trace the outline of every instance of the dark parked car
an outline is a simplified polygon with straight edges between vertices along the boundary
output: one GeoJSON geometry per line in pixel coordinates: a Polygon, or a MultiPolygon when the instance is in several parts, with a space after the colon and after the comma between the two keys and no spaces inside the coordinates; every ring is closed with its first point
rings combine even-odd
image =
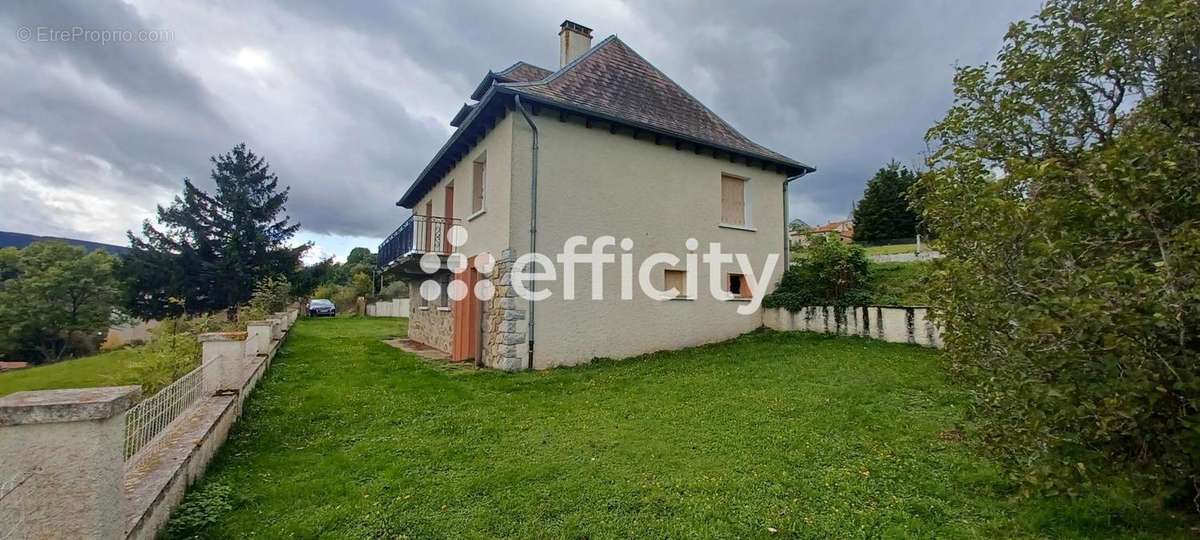
{"type": "Polygon", "coordinates": [[[314,317],[323,316],[336,316],[336,307],[333,302],[327,299],[312,299],[308,305],[308,311],[309,315],[314,317]]]}

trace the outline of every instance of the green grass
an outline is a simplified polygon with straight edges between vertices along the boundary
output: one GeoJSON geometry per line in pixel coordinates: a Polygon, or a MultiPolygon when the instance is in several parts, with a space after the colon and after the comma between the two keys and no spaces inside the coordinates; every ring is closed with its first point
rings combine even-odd
{"type": "Polygon", "coordinates": [[[928,275],[931,270],[931,262],[908,262],[906,263],[871,263],[871,275],[872,291],[875,304],[888,305],[927,305],[931,303],[930,291],[928,285],[923,282],[923,278],[928,275]]]}
{"type": "MultiPolygon", "coordinates": [[[[878,246],[864,246],[864,250],[868,256],[875,255],[885,255],[907,253],[915,253],[917,246],[914,242],[910,244],[882,245],[878,246]]],[[[927,250],[929,246],[922,246],[927,250]]]]}
{"type": "Polygon", "coordinates": [[[67,360],[47,365],[0,373],[0,397],[17,391],[128,385],[137,384],[135,375],[130,371],[130,364],[137,352],[131,348],[123,348],[82,358],[67,360]]]}
{"type": "Polygon", "coordinates": [[[958,437],[966,396],[946,382],[941,353],[909,346],[808,334],[756,333],[717,345],[546,372],[511,374],[442,366],[386,346],[379,340],[405,332],[398,319],[301,319],[203,481],[196,485],[173,522],[175,537],[193,533],[202,538],[273,537],[397,538],[830,537],[1156,537],[1189,534],[1181,518],[1094,493],[1081,499],[1019,499],[1000,471],[958,437]],[[178,530],[184,523],[207,525],[192,531],[178,530]]]}

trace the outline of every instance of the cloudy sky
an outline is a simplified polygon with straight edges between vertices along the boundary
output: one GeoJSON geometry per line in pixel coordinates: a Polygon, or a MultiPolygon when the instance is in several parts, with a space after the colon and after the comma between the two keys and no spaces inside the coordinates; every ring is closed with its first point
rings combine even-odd
{"type": "Polygon", "coordinates": [[[184,176],[208,186],[209,157],[243,141],[266,158],[292,193],[287,211],[304,226],[300,240],[316,242],[314,253],[344,256],[353,245],[376,246],[403,218],[394,202],[453,130],[446,124],[489,68],[502,69],[517,59],[556,69],[558,25],[565,17],[594,28],[595,41],[614,33],[750,138],[820,169],[792,187],[793,214],[814,225],[845,216],[873,171],[893,158],[907,165],[920,161],[923,133],[950,105],[952,67],[993,59],[1009,22],[1034,14],[1039,1],[844,0],[737,2],[632,1],[606,0],[512,2],[436,1],[359,2],[295,1],[229,2],[165,0],[97,1],[14,0],[0,6],[0,229],[125,244],[124,235],[179,191],[184,176]],[[145,31],[132,42],[101,43],[96,32],[77,38],[79,30],[145,31]]]}

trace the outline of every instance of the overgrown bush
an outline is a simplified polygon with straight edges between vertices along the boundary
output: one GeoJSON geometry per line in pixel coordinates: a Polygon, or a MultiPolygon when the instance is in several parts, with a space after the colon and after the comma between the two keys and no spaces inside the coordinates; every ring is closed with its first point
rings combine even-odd
{"type": "Polygon", "coordinates": [[[960,68],[955,78],[955,105],[926,136],[936,149],[913,193],[946,258],[934,276],[935,288],[943,298],[944,337],[958,374],[969,384],[975,398],[974,416],[988,445],[996,449],[1030,492],[1079,494],[1107,475],[1121,475],[1151,489],[1169,491],[1196,508],[1200,475],[1200,83],[1200,3],[1193,1],[1144,1],[1071,0],[1049,2],[1035,19],[1012,25],[996,65],[960,68]]]}
{"type": "Polygon", "coordinates": [[[378,298],[387,300],[401,298],[409,298],[409,286],[407,282],[401,281],[394,281],[383,287],[378,295],[378,298]]]}
{"type": "Polygon", "coordinates": [[[197,367],[201,358],[201,347],[196,338],[203,333],[235,330],[235,323],[228,322],[223,316],[202,315],[190,317],[177,317],[165,319],[152,331],[152,338],[149,343],[135,349],[138,355],[131,361],[131,369],[142,388],[143,397],[151,395],[197,367]]]}
{"type": "Polygon", "coordinates": [[[806,306],[822,305],[841,306],[870,304],[869,277],[869,261],[861,247],[821,236],[813,236],[809,244],[798,249],[793,258],[793,262],[785,272],[777,289],[764,298],[763,306],[770,308],[785,308],[795,312],[806,306]]]}
{"type": "Polygon", "coordinates": [[[269,276],[255,284],[254,291],[249,302],[249,307],[257,313],[269,314],[284,311],[292,301],[290,284],[285,278],[274,276],[269,276]]]}

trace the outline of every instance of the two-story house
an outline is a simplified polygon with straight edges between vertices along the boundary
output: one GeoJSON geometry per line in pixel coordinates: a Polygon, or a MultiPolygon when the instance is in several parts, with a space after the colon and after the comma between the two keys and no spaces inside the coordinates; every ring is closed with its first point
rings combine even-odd
{"type": "MultiPolygon", "coordinates": [[[[728,339],[761,326],[761,314],[741,315],[736,308],[749,299],[746,278],[734,264],[713,272],[710,266],[657,265],[647,277],[657,288],[679,291],[671,300],[624,294],[621,273],[613,266],[594,276],[588,264],[575,268],[574,299],[551,286],[552,296],[536,302],[515,295],[510,274],[514,258],[526,253],[558,254],[569,238],[611,236],[625,243],[607,252],[642,257],[658,252],[675,253],[681,260],[717,241],[726,253],[744,253],[757,262],[774,253],[787,259],[787,183],[815,169],[750,141],[614,35],[592,46],[591,30],[567,20],[560,27],[560,66],[554,71],[519,62],[499,72],[489,71],[451,123],[455,131],[397,203],[413,215],[380,246],[380,264],[391,274],[410,281],[412,304],[408,338],[451,354],[452,359],[508,370],[573,365],[599,357],[617,358],[728,339]],[[728,297],[701,294],[711,279],[719,279],[728,297]],[[484,300],[473,293],[481,280],[489,282],[495,293],[484,300]],[[451,242],[449,231],[456,225],[467,231],[465,242],[451,242]],[[436,300],[423,299],[420,286],[442,288],[436,300]],[[475,263],[486,253],[497,262],[480,270],[475,263]],[[603,297],[594,298],[593,276],[603,297]]],[[[771,288],[784,270],[782,261],[768,278],[771,288]]]]}

